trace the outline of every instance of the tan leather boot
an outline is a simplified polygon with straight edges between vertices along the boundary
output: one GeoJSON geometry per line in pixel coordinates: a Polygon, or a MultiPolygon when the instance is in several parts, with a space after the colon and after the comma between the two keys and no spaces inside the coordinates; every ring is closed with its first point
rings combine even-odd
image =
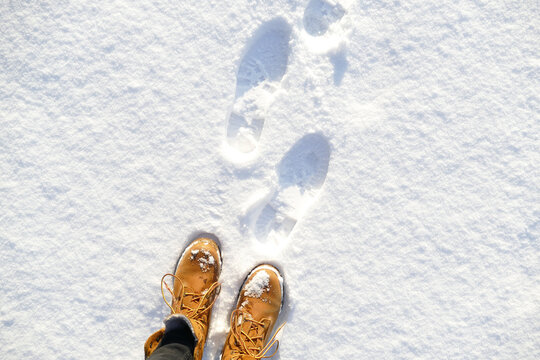
{"type": "Polygon", "coordinates": [[[283,299],[283,280],[276,268],[270,265],[263,264],[256,267],[247,277],[240,291],[236,307],[231,316],[230,330],[221,356],[221,360],[252,360],[272,357],[277,351],[279,343],[276,337],[283,325],[278,329],[272,339],[270,336],[280,312],[283,299]],[[275,344],[275,350],[271,351],[275,344]]]}
{"type": "MultiPolygon", "coordinates": [[[[187,317],[190,323],[197,341],[194,353],[194,359],[198,360],[202,358],[205,343],[208,332],[211,309],[219,293],[220,285],[217,281],[221,272],[221,255],[219,247],[215,241],[207,238],[197,238],[184,251],[179,260],[175,274],[165,274],[162,279],[162,294],[165,301],[171,310],[171,314],[181,314],[187,317]],[[170,276],[174,284],[172,290],[165,280],[170,276]],[[167,300],[164,288],[172,295],[172,302],[167,300]]],[[[150,336],[145,344],[145,358],[149,357],[157,347],[163,336],[164,327],[150,336]]]]}

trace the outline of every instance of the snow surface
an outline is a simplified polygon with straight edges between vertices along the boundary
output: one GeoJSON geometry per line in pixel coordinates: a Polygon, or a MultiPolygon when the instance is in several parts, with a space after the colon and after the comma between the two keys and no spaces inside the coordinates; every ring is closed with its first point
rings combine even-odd
{"type": "Polygon", "coordinates": [[[187,241],[200,231],[212,232],[220,238],[223,254],[222,291],[215,305],[204,359],[214,359],[222,349],[231,310],[246,274],[257,264],[268,261],[282,269],[287,297],[282,318],[287,322],[276,359],[540,359],[540,126],[539,4],[537,0],[406,1],[259,0],[56,2],[0,0],[0,339],[3,359],[143,359],[143,343],[168,314],[160,294],[160,277],[171,270],[187,241]],[[247,140],[234,149],[237,131],[247,140]],[[243,118],[229,116],[237,106],[243,118]],[[252,83],[236,86],[247,77],[252,83]]]}

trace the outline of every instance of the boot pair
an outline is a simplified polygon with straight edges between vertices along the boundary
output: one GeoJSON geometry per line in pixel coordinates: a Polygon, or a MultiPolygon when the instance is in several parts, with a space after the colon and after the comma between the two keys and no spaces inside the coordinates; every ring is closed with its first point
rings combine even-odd
{"type": "MultiPolygon", "coordinates": [[[[145,344],[145,358],[149,357],[160,344],[168,327],[168,319],[186,317],[195,337],[194,360],[201,360],[208,331],[212,307],[220,291],[219,277],[222,263],[221,251],[217,243],[211,239],[202,237],[193,241],[183,252],[178,262],[175,274],[167,274],[163,276],[161,284],[162,295],[166,303],[171,310],[171,315],[165,320],[166,326],[150,336],[145,344]],[[172,290],[165,280],[172,278],[173,283],[172,290]],[[172,296],[172,301],[168,302],[165,290],[172,296]]],[[[278,270],[271,265],[263,264],[254,268],[246,278],[239,293],[236,307],[231,314],[230,323],[230,330],[221,354],[221,360],[252,360],[273,357],[279,344],[275,334],[271,339],[270,335],[279,315],[283,300],[283,280],[278,270]],[[271,351],[275,344],[275,350],[271,351]]],[[[276,333],[280,332],[281,326],[276,333]]]]}

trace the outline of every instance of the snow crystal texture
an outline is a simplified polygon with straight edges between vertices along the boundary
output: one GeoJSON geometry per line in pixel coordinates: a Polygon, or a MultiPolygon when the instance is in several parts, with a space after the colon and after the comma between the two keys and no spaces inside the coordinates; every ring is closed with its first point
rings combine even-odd
{"type": "Polygon", "coordinates": [[[3,359],[143,359],[143,343],[169,313],[160,296],[160,276],[171,271],[188,240],[203,230],[220,238],[223,255],[222,290],[215,304],[204,360],[217,358],[227,334],[229,315],[246,274],[256,265],[267,261],[281,269],[285,282],[286,301],[280,321],[287,321],[276,359],[540,359],[540,95],[539,2],[535,0],[466,1],[286,0],[133,1],[113,0],[104,2],[5,0],[0,2],[0,334],[3,359]]]}
{"type": "Polygon", "coordinates": [[[244,291],[244,295],[248,297],[260,298],[264,291],[268,291],[268,287],[270,278],[269,274],[264,270],[263,270],[256,273],[254,277],[248,282],[245,285],[244,291]]]}

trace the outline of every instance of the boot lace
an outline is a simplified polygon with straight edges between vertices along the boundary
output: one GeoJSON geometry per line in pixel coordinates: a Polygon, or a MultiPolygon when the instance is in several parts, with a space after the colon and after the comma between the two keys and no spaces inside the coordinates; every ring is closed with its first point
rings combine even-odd
{"type": "Polygon", "coordinates": [[[277,330],[269,341],[266,346],[263,346],[264,339],[267,329],[272,322],[268,319],[263,319],[259,321],[253,319],[245,312],[239,309],[235,309],[231,315],[231,332],[234,338],[235,348],[233,351],[231,360],[243,359],[246,356],[255,359],[271,358],[275,355],[279,347],[279,341],[277,337],[285,324],[282,324],[277,330]],[[268,353],[276,345],[274,350],[269,356],[268,353]],[[247,331],[244,328],[246,323],[248,324],[247,331]]]}
{"type": "Polygon", "coordinates": [[[207,313],[212,307],[221,289],[221,284],[217,282],[214,283],[202,293],[189,292],[188,289],[176,275],[169,273],[163,276],[161,280],[161,288],[162,296],[165,302],[170,309],[172,313],[180,313],[180,312],[203,327],[207,327],[207,313]],[[165,280],[169,276],[174,278],[174,281],[178,282],[181,287],[178,296],[175,296],[173,291],[165,280]],[[164,286],[168,291],[172,298],[171,302],[168,301],[164,290],[164,286]],[[191,304],[193,306],[188,306],[187,304],[191,304]]]}

